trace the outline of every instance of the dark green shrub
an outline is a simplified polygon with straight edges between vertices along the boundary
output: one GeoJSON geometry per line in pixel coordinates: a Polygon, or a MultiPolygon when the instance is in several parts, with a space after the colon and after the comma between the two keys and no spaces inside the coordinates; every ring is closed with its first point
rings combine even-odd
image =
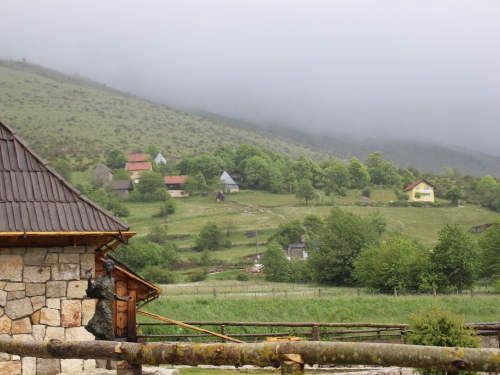
{"type": "MultiPolygon", "coordinates": [[[[474,331],[464,327],[464,322],[461,317],[452,315],[450,311],[443,312],[439,308],[435,307],[430,310],[424,310],[418,315],[414,314],[410,315],[410,324],[409,326],[410,332],[407,336],[406,344],[432,346],[451,347],[480,348],[480,338],[475,335],[474,331]]],[[[426,369],[418,369],[419,373],[423,375],[475,374],[472,372],[448,372],[440,370],[426,369]]]]}
{"type": "Polygon", "coordinates": [[[409,202],[410,206],[415,207],[423,207],[424,205],[424,203],[422,202],[416,201],[412,201],[414,202],[409,202]]]}
{"type": "Polygon", "coordinates": [[[195,272],[188,277],[189,281],[193,282],[197,282],[206,280],[208,272],[206,269],[204,269],[195,272]]]}
{"type": "Polygon", "coordinates": [[[145,279],[149,281],[154,283],[165,284],[172,284],[176,283],[176,276],[169,270],[161,266],[147,266],[142,273],[145,279]]]}
{"type": "Polygon", "coordinates": [[[248,281],[249,279],[249,275],[246,273],[238,273],[236,279],[236,280],[241,281],[248,281]]]}

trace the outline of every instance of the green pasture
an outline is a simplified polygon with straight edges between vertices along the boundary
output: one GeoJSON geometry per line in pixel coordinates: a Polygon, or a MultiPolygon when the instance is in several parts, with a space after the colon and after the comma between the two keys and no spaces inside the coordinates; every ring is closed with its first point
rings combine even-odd
{"type": "MultiPolygon", "coordinates": [[[[248,248],[249,255],[254,253],[255,238],[246,238],[245,233],[258,230],[259,243],[265,243],[267,239],[280,225],[292,220],[302,220],[308,215],[314,214],[322,217],[329,214],[333,206],[325,204],[327,197],[322,198],[323,205],[309,204],[300,205],[294,195],[290,206],[290,196],[273,194],[263,191],[244,191],[228,195],[225,201],[218,203],[213,195],[205,197],[198,196],[176,199],[177,211],[166,218],[153,218],[152,215],[158,212],[161,202],[125,202],[131,213],[126,219],[132,230],[138,232],[139,237],[147,234],[152,224],[167,224],[169,229],[169,235],[183,237],[172,240],[181,248],[187,250],[193,246],[194,240],[200,229],[209,221],[217,223],[225,233],[224,224],[228,219],[235,225],[228,238],[231,243],[240,247],[217,251],[213,256],[223,260],[227,252],[228,261],[234,262],[237,254],[244,253],[248,248]]],[[[370,200],[360,200],[356,191],[349,191],[348,196],[333,200],[342,209],[365,216],[378,209],[388,218],[388,227],[382,238],[395,234],[398,226],[403,225],[402,235],[417,239],[425,245],[433,246],[437,239],[438,232],[447,223],[457,223],[468,229],[474,226],[492,222],[499,214],[476,205],[461,205],[457,207],[426,208],[420,207],[393,207],[386,205],[380,206],[376,201],[373,192],[370,200]],[[358,206],[359,202],[377,204],[376,206],[358,206]]],[[[382,189],[383,199],[394,200],[394,193],[389,189],[382,189]]],[[[182,257],[197,256],[189,251],[182,253],[182,257]]]]}

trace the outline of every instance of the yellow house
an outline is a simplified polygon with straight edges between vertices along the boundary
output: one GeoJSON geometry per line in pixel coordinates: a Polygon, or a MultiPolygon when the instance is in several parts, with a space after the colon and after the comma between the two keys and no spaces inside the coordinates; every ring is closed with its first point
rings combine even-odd
{"type": "Polygon", "coordinates": [[[435,195],[434,192],[435,186],[423,179],[415,182],[404,189],[403,188],[403,192],[409,194],[409,201],[434,202],[435,195]],[[417,197],[414,196],[417,195],[417,197]]]}

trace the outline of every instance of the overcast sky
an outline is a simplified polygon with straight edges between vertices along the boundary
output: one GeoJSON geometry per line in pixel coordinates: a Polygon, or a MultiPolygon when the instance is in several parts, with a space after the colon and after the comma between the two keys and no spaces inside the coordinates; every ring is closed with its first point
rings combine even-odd
{"type": "Polygon", "coordinates": [[[102,0],[71,1],[67,0],[0,0],[0,57],[31,62],[69,73],[77,73],[114,87],[160,102],[199,108],[226,116],[261,124],[276,124],[321,132],[416,139],[460,145],[500,156],[500,1],[465,0],[391,0],[332,0],[328,1],[260,0],[158,0],[154,1],[102,0]]]}

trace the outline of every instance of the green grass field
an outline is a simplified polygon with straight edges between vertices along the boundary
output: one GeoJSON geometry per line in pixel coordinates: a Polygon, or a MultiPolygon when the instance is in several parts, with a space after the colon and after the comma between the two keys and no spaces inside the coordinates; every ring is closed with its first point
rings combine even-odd
{"type": "MultiPolygon", "coordinates": [[[[215,222],[223,229],[225,220],[231,220],[236,226],[228,238],[236,247],[215,252],[214,256],[219,259],[226,259],[231,262],[236,262],[239,254],[250,255],[255,253],[255,238],[246,238],[245,233],[252,231],[259,231],[259,243],[265,243],[267,239],[280,225],[294,219],[303,220],[305,216],[312,214],[322,217],[329,214],[332,207],[328,205],[300,204],[295,196],[273,194],[262,191],[242,191],[236,194],[230,194],[225,201],[217,203],[214,196],[177,199],[177,212],[166,218],[152,218],[159,209],[161,202],[144,203],[132,202],[125,203],[132,213],[126,220],[132,230],[138,232],[139,237],[147,234],[150,226],[159,223],[168,225],[170,235],[187,237],[173,241],[183,250],[182,256],[186,258],[198,254],[189,251],[199,230],[209,221],[215,222]]],[[[383,234],[383,239],[387,238],[395,232],[398,222],[402,223],[404,227],[402,234],[416,239],[428,246],[433,246],[437,240],[439,231],[447,223],[457,223],[468,229],[477,225],[488,223],[499,217],[498,213],[475,205],[465,205],[457,207],[427,208],[382,206],[378,207],[366,207],[355,205],[360,202],[378,204],[380,198],[375,194],[367,201],[359,199],[356,191],[349,191],[348,196],[334,201],[338,203],[340,208],[365,216],[378,208],[388,219],[388,230],[383,234]]],[[[393,191],[383,188],[382,195],[385,202],[395,199],[393,191]]],[[[329,197],[324,197],[322,201],[329,203],[329,197]]]]}

